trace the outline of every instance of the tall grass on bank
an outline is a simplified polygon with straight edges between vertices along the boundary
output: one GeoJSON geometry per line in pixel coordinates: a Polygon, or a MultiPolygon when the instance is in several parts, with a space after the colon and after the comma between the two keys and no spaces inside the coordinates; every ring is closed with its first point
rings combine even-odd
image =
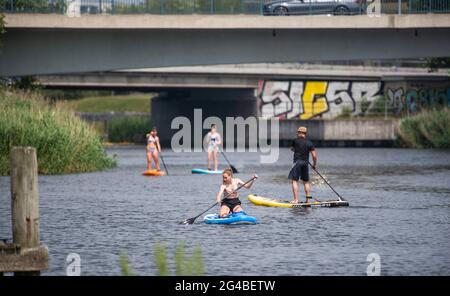
{"type": "Polygon", "coordinates": [[[8,175],[10,171],[9,164],[9,154],[12,146],[34,146],[37,150],[38,166],[40,174],[57,174],[87,172],[99,170],[115,166],[115,161],[107,156],[102,146],[100,138],[90,126],[70,112],[64,110],[58,105],[51,106],[43,97],[35,93],[29,92],[11,91],[0,89],[0,175],[8,175]]]}
{"type": "MultiPolygon", "coordinates": [[[[174,257],[175,263],[175,276],[203,276],[205,272],[203,257],[200,245],[196,246],[191,256],[186,259],[185,252],[185,245],[184,241],[181,241],[176,248],[174,257]]],[[[157,268],[156,275],[161,276],[169,276],[169,264],[167,246],[163,244],[156,243],[154,247],[154,260],[157,268]]],[[[119,257],[120,266],[122,275],[125,276],[135,275],[135,273],[131,271],[129,264],[128,258],[124,252],[120,252],[119,257]]]]}
{"type": "Polygon", "coordinates": [[[120,252],[119,257],[120,266],[122,275],[125,276],[135,276],[135,274],[131,269],[129,265],[129,261],[127,256],[124,252],[120,252]]]}
{"type": "Polygon", "coordinates": [[[72,100],[67,103],[72,107],[72,109],[79,112],[93,113],[116,112],[151,112],[151,98],[155,95],[150,93],[143,94],[139,93],[130,93],[132,94],[114,95],[95,95],[89,96],[76,100],[72,100]]]}
{"type": "Polygon", "coordinates": [[[398,133],[401,141],[404,146],[415,148],[450,148],[450,108],[443,108],[432,110],[424,111],[413,117],[409,117],[402,119],[398,133]]]}
{"type": "MultiPolygon", "coordinates": [[[[189,257],[185,257],[185,245],[184,241],[181,241],[176,248],[174,257],[175,263],[175,276],[199,276],[204,275],[204,264],[201,248],[198,244],[194,249],[193,254],[189,257]]],[[[155,261],[158,269],[157,274],[161,276],[165,276],[169,275],[167,253],[166,246],[156,243],[154,250],[155,261]]]]}
{"type": "Polygon", "coordinates": [[[111,119],[108,123],[107,128],[108,140],[111,142],[127,142],[140,143],[145,142],[145,135],[149,132],[150,128],[150,118],[146,117],[138,116],[131,117],[119,117],[111,119]]]}

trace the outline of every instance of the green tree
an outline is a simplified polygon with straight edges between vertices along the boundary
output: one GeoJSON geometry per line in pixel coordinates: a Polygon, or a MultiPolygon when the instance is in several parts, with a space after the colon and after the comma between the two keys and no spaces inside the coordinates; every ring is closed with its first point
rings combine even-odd
{"type": "MultiPolygon", "coordinates": [[[[0,14],[0,35],[5,33],[6,32],[5,27],[4,15],[2,14],[0,14]]],[[[2,45],[1,40],[0,38],[0,46],[2,45]]]]}
{"type": "Polygon", "coordinates": [[[4,16],[3,14],[0,14],[0,34],[2,34],[6,32],[4,28],[5,25],[4,16]]]}
{"type": "Polygon", "coordinates": [[[42,87],[36,79],[35,77],[31,76],[22,76],[16,79],[15,79],[12,86],[16,89],[20,90],[29,91],[35,91],[38,93],[42,88],[42,87]]]}
{"type": "Polygon", "coordinates": [[[442,57],[438,58],[429,58],[427,61],[427,66],[430,70],[431,71],[435,71],[440,68],[450,68],[450,57],[442,57]]]}
{"type": "Polygon", "coordinates": [[[39,12],[41,13],[60,12],[64,9],[66,1],[62,0],[14,0],[14,4],[15,5],[11,6],[11,0],[0,0],[0,7],[6,11],[19,12],[39,12]]]}

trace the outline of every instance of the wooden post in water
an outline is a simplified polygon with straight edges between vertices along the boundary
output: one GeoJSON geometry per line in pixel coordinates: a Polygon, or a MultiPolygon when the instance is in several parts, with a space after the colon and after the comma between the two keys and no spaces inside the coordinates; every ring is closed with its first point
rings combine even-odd
{"type": "Polygon", "coordinates": [[[14,147],[11,149],[10,162],[11,186],[12,226],[13,238],[13,243],[0,241],[0,275],[4,272],[14,272],[15,275],[40,275],[40,271],[48,268],[48,248],[44,245],[40,245],[39,216],[38,173],[37,164],[36,149],[31,147],[14,147]]]}
{"type": "MultiPolygon", "coordinates": [[[[37,168],[37,162],[36,149],[32,147],[13,147],[11,151],[11,187],[12,209],[12,219],[13,243],[19,245],[24,249],[40,248],[39,215],[38,175],[37,168]]],[[[15,272],[15,275],[40,275],[40,270],[34,271],[15,272]]]]}

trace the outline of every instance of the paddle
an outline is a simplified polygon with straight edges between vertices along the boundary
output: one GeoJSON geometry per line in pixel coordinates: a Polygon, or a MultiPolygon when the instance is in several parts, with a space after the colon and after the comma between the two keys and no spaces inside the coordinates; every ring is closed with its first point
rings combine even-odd
{"type": "Polygon", "coordinates": [[[223,156],[227,162],[230,168],[232,169],[233,173],[238,173],[238,170],[232,165],[231,165],[224,152],[222,150],[221,152],[223,156]]]}
{"type": "MultiPolygon", "coordinates": [[[[219,203],[215,202],[214,204],[209,207],[209,208],[198,215],[192,218],[187,219],[179,223],[182,224],[193,224],[196,219],[203,214],[212,208],[219,203]]],[[[255,179],[255,177],[252,178],[237,188],[233,193],[237,191],[247,184],[255,179]]],[[[231,193],[229,193],[223,198],[227,198],[231,193]]]]}
{"type": "Polygon", "coordinates": [[[336,191],[328,182],[315,168],[308,160],[309,165],[313,168],[313,169],[325,182],[334,192],[338,197],[340,201],[347,201],[339,195],[336,191]]]}
{"type": "Polygon", "coordinates": [[[167,175],[169,175],[169,173],[165,164],[163,156],[160,150],[159,153],[159,154],[161,158],[163,164],[167,175]]]}

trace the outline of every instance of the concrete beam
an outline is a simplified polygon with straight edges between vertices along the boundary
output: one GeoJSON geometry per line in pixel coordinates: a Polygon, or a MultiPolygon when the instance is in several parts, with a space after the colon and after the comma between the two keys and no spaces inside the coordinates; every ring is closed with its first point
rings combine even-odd
{"type": "Polygon", "coordinates": [[[225,74],[198,74],[190,73],[182,74],[160,73],[146,73],[105,72],[101,73],[88,73],[57,75],[46,75],[37,77],[40,84],[50,88],[85,88],[130,89],[153,90],[173,89],[182,88],[236,88],[240,89],[247,88],[253,89],[258,87],[258,78],[253,78],[232,76],[225,74]]]}
{"type": "Polygon", "coordinates": [[[321,29],[337,30],[342,29],[399,29],[450,28],[450,17],[446,14],[389,15],[382,15],[378,17],[370,17],[366,15],[346,16],[333,16],[321,15],[280,17],[255,15],[153,15],[149,14],[137,15],[83,15],[79,17],[70,17],[58,14],[5,14],[6,28],[49,29],[165,29],[188,30],[227,30],[231,29],[235,30],[274,29],[304,29],[308,30],[321,29]]]}

